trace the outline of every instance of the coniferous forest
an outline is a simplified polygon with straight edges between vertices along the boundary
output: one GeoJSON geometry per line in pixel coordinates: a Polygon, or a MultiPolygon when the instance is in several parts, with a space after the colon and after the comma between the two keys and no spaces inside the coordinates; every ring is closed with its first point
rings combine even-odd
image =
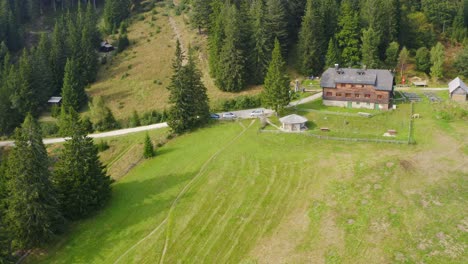
{"type": "MultiPolygon", "coordinates": [[[[142,0],[0,0],[0,136],[10,137],[16,143],[8,155],[0,153],[0,263],[14,262],[19,253],[44,246],[66,230],[67,222],[87,217],[103,206],[110,198],[112,181],[99,160],[97,148],[87,134],[95,128],[99,130],[114,129],[119,126],[101,98],[88,98],[85,88],[96,80],[99,66],[97,52],[100,41],[110,34],[119,33],[119,42],[129,44],[126,32],[129,20],[142,0]],[[59,154],[58,161],[52,164],[42,141],[42,131],[37,119],[47,107],[47,100],[53,96],[63,97],[61,107],[56,109],[61,136],[72,136],[59,154]],[[52,16],[56,23],[50,33],[40,33],[37,42],[29,42],[26,28],[45,16],[52,16]],[[104,120],[91,124],[91,120],[80,117],[79,112],[89,103],[92,113],[104,120]]],[[[361,67],[389,69],[401,76],[411,58],[417,70],[426,74],[436,81],[445,79],[455,74],[468,78],[468,50],[467,46],[468,0],[181,0],[189,9],[190,23],[194,29],[207,37],[210,74],[219,89],[226,92],[240,92],[250,85],[264,85],[262,100],[264,105],[279,111],[289,103],[289,79],[286,69],[293,69],[303,76],[320,76],[324,70],[336,64],[346,67],[361,67]],[[446,49],[457,47],[457,52],[450,61],[453,65],[451,74],[445,69],[446,49]]],[[[174,73],[169,87],[171,108],[168,113],[168,122],[175,133],[184,133],[209,122],[208,98],[194,54],[183,54],[179,41],[172,67],[174,73]]],[[[147,137],[145,157],[150,158],[155,154],[151,142],[147,137]]],[[[136,112],[135,125],[140,124],[136,112]]]]}

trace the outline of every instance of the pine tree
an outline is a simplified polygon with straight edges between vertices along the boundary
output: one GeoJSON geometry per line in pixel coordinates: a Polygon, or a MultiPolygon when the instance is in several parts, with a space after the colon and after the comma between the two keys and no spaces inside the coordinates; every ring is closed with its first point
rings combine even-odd
{"type": "Polygon", "coordinates": [[[154,157],[154,148],[150,138],[148,134],[146,134],[144,145],[144,151],[143,155],[145,159],[148,159],[154,157]]]}
{"type": "Polygon", "coordinates": [[[408,61],[409,57],[409,51],[405,48],[407,47],[403,47],[401,51],[400,52],[398,59],[398,66],[400,70],[400,78],[403,79],[404,75],[404,70],[405,72],[408,61]]]}
{"type": "Polygon", "coordinates": [[[14,95],[12,97],[12,107],[16,109],[24,116],[28,113],[33,113],[38,114],[38,102],[36,98],[35,92],[32,86],[32,69],[28,52],[24,50],[20,58],[18,72],[18,76],[14,95]]]}
{"type": "Polygon", "coordinates": [[[283,55],[287,55],[288,51],[289,40],[288,25],[288,20],[286,10],[284,5],[284,1],[280,0],[266,0],[266,20],[265,27],[266,31],[270,34],[268,43],[270,43],[270,51],[272,50],[275,38],[279,40],[282,46],[283,55]]]}
{"type": "Polygon", "coordinates": [[[272,52],[272,57],[265,80],[264,93],[263,97],[263,101],[265,105],[273,108],[277,112],[281,112],[284,108],[290,101],[290,95],[289,80],[286,74],[285,63],[282,57],[281,52],[280,42],[276,39],[274,48],[272,52]]]}
{"type": "Polygon", "coordinates": [[[8,209],[6,217],[9,229],[13,238],[13,244],[16,249],[29,249],[40,246],[49,241],[58,231],[63,221],[60,211],[58,209],[58,203],[55,191],[50,180],[49,162],[46,150],[42,140],[40,127],[36,120],[29,114],[23,123],[21,129],[16,130],[15,139],[15,146],[9,156],[7,173],[8,181],[8,191],[9,195],[6,200],[8,209]]]}
{"type": "Polygon", "coordinates": [[[266,21],[265,16],[264,4],[263,0],[254,0],[251,6],[250,14],[251,27],[253,32],[252,35],[252,49],[250,53],[249,60],[251,76],[251,80],[253,84],[259,84],[263,83],[266,72],[268,65],[270,53],[268,39],[268,33],[265,28],[264,25],[266,21]]]}
{"type": "Polygon", "coordinates": [[[224,91],[235,92],[242,90],[246,84],[246,70],[245,63],[246,61],[244,52],[241,46],[241,40],[240,19],[237,8],[233,5],[227,7],[227,10],[225,20],[225,32],[226,36],[224,40],[222,49],[219,57],[218,73],[216,77],[216,83],[219,89],[224,91]]]}
{"type": "Polygon", "coordinates": [[[323,48],[326,42],[324,34],[324,25],[320,16],[318,5],[313,7],[313,0],[308,0],[307,2],[306,11],[304,16],[299,34],[298,55],[300,62],[299,68],[302,73],[306,75],[318,75],[322,70],[324,66],[323,56],[325,51],[323,48]]]}
{"type": "Polygon", "coordinates": [[[86,137],[84,133],[77,131],[72,137],[72,139],[66,142],[57,162],[53,177],[55,183],[62,212],[69,219],[74,220],[84,218],[103,206],[109,199],[111,195],[111,187],[112,179],[105,173],[105,168],[99,160],[98,151],[91,138],[86,137]]]}
{"type": "Polygon", "coordinates": [[[32,85],[36,99],[41,105],[45,105],[49,97],[53,95],[53,74],[50,63],[50,43],[48,38],[46,34],[41,34],[40,40],[37,47],[32,51],[31,57],[31,62],[32,70],[31,75],[32,85]]]}
{"type": "Polygon", "coordinates": [[[443,70],[443,66],[445,55],[445,50],[443,45],[439,42],[431,49],[430,54],[430,59],[432,66],[430,69],[430,73],[433,79],[437,80],[441,78],[443,78],[444,74],[443,70]]]}
{"type": "Polygon", "coordinates": [[[349,0],[347,0],[342,3],[341,12],[340,18],[338,23],[339,25],[339,31],[336,35],[336,39],[338,40],[339,46],[342,51],[341,57],[342,61],[346,66],[351,67],[355,66],[359,63],[360,59],[359,46],[359,19],[357,14],[352,8],[350,4],[349,0]]]}
{"type": "Polygon", "coordinates": [[[335,39],[330,39],[328,46],[326,57],[325,69],[328,68],[332,67],[336,64],[340,64],[340,51],[339,51],[335,41],[333,40],[335,39]]]}
{"type": "Polygon", "coordinates": [[[98,64],[93,42],[93,33],[88,27],[84,27],[82,31],[81,40],[81,47],[80,51],[81,55],[81,70],[83,77],[83,84],[88,84],[94,82],[97,76],[98,64]]]}
{"type": "Polygon", "coordinates": [[[63,85],[62,92],[62,105],[67,109],[71,107],[76,111],[79,111],[82,106],[86,103],[87,97],[80,76],[79,70],[75,63],[74,59],[68,59],[65,68],[65,72],[63,85]]]}
{"type": "Polygon", "coordinates": [[[209,54],[209,64],[210,72],[213,78],[218,78],[219,74],[220,56],[223,45],[223,40],[225,39],[224,24],[225,9],[223,4],[221,0],[213,0],[212,5],[213,12],[210,17],[210,33],[208,38],[209,54]]]}
{"type": "Polygon", "coordinates": [[[65,22],[63,18],[58,19],[55,25],[54,30],[52,34],[51,48],[50,55],[50,63],[52,68],[53,76],[53,94],[59,94],[63,86],[64,73],[65,65],[67,60],[66,47],[66,43],[65,41],[66,37],[63,25],[65,22]]]}
{"type": "Polygon", "coordinates": [[[363,31],[362,40],[362,47],[361,51],[362,55],[362,64],[374,69],[379,67],[380,63],[378,46],[380,42],[380,36],[379,32],[377,32],[371,27],[363,31]]]}
{"type": "Polygon", "coordinates": [[[182,133],[200,126],[207,122],[209,118],[208,98],[206,94],[206,89],[201,80],[201,74],[197,68],[191,54],[189,57],[187,65],[183,66],[184,56],[180,48],[180,43],[177,42],[176,54],[172,66],[174,73],[171,79],[171,83],[168,88],[170,92],[169,101],[172,105],[169,111],[168,123],[172,130],[177,133],[182,133]]]}
{"type": "Polygon", "coordinates": [[[80,122],[79,114],[71,107],[70,106],[67,110],[64,105],[62,105],[60,110],[59,123],[58,121],[59,131],[59,135],[64,136],[71,136],[79,130],[83,130],[82,124],[80,122]]]}
{"type": "Polygon", "coordinates": [[[396,68],[398,62],[399,46],[398,42],[392,42],[386,50],[386,58],[385,60],[386,66],[392,69],[396,68]]]}
{"type": "Polygon", "coordinates": [[[419,71],[426,72],[424,73],[429,73],[430,68],[431,64],[430,58],[430,54],[429,50],[425,47],[422,47],[417,50],[415,59],[416,61],[416,69],[419,71]]]}
{"type": "Polygon", "coordinates": [[[191,19],[193,24],[200,29],[203,28],[208,28],[210,22],[209,18],[212,12],[211,1],[207,0],[192,0],[192,10],[191,19]]]}
{"type": "Polygon", "coordinates": [[[15,90],[19,85],[20,81],[17,69],[12,64],[11,66],[9,57],[8,53],[4,60],[3,68],[1,72],[0,85],[0,135],[8,135],[13,131],[15,127],[19,126],[24,118],[24,116],[20,113],[18,109],[13,107],[12,97],[15,95],[15,90]]]}
{"type": "Polygon", "coordinates": [[[0,150],[0,263],[13,263],[11,248],[11,235],[7,225],[6,217],[7,209],[7,205],[6,203],[8,195],[9,197],[7,186],[8,180],[6,176],[6,157],[4,157],[0,150]]]}

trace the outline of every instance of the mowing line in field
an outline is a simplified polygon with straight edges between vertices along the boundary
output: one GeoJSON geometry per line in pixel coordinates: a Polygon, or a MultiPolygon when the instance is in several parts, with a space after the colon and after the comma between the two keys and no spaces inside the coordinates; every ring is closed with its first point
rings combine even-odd
{"type": "Polygon", "coordinates": [[[271,177],[266,189],[259,200],[258,201],[253,207],[252,205],[252,210],[250,214],[247,218],[248,219],[244,220],[240,226],[237,231],[233,231],[229,240],[233,239],[233,235],[237,233],[238,235],[234,237],[234,241],[235,241],[231,246],[229,250],[225,255],[225,259],[220,263],[227,263],[227,261],[232,253],[232,252],[239,242],[239,238],[244,231],[246,226],[252,219],[258,211],[268,195],[269,195],[272,187],[275,182],[276,179],[278,174],[276,165],[273,168],[272,177],[271,177]]]}
{"type": "MultiPolygon", "coordinates": [[[[218,156],[226,149],[230,146],[242,136],[247,130],[247,129],[251,127],[256,120],[252,120],[248,127],[245,129],[237,136],[220,149],[214,154],[205,162],[201,168],[198,173],[181,191],[173,202],[169,211],[168,216],[165,218],[170,221],[171,216],[174,209],[180,199],[188,190],[195,181],[203,175],[208,165],[218,156]]],[[[167,251],[169,241],[170,237],[170,224],[167,228],[166,238],[165,242],[160,261],[159,262],[160,264],[164,263],[164,258],[167,251]]]]}
{"type": "MultiPolygon", "coordinates": [[[[227,198],[230,195],[226,194],[222,196],[222,197],[215,209],[210,215],[207,219],[200,219],[205,223],[200,230],[197,235],[193,236],[195,240],[200,237],[203,232],[210,226],[215,226],[211,223],[215,220],[214,218],[222,208],[226,209],[226,208],[230,209],[230,205],[226,206],[226,202],[227,204],[229,202],[227,198]]],[[[189,254],[192,249],[193,245],[198,244],[193,241],[186,247],[184,246],[182,247],[186,249],[185,250],[181,258],[179,259],[183,260],[189,254]]],[[[230,184],[230,189],[235,190],[237,189],[237,187],[241,181],[240,180],[241,177],[235,177],[234,183],[230,184]]],[[[190,242],[191,238],[189,238],[185,241],[190,242]]],[[[245,163],[245,159],[243,159],[242,161],[243,165],[245,163]]]]}
{"type": "MultiPolygon", "coordinates": [[[[234,203],[230,203],[229,208],[225,212],[218,222],[220,223],[218,226],[218,232],[212,232],[208,238],[205,241],[202,247],[193,255],[198,256],[199,253],[203,254],[200,262],[205,262],[204,260],[208,257],[211,251],[216,244],[218,240],[222,238],[225,230],[228,224],[227,219],[233,216],[233,213],[237,210],[243,205],[245,200],[247,196],[245,192],[241,192],[242,196],[242,200],[238,199],[238,203],[236,208],[231,209],[234,203]],[[206,248],[208,249],[204,250],[205,253],[201,252],[206,248]]],[[[255,170],[257,174],[254,175],[260,176],[260,164],[257,160],[255,170]]],[[[236,191],[235,189],[232,190],[236,191]]]]}
{"type": "MultiPolygon", "coordinates": [[[[208,159],[201,168],[199,172],[182,190],[176,198],[172,204],[169,212],[167,217],[154,229],[146,236],[137,242],[133,245],[120,256],[114,263],[115,264],[117,263],[132,250],[135,248],[147,239],[163,226],[169,219],[172,211],[177,202],[188,189],[192,184],[202,173],[209,163],[225,149],[229,146],[244,134],[247,130],[246,128],[238,135],[232,140],[226,144],[223,148],[219,150],[208,159]]],[[[167,238],[166,236],[165,248],[164,246],[163,254],[161,257],[161,261],[163,261],[165,252],[167,248],[167,238]]],[[[253,119],[249,126],[250,127],[255,121],[253,119]]]]}

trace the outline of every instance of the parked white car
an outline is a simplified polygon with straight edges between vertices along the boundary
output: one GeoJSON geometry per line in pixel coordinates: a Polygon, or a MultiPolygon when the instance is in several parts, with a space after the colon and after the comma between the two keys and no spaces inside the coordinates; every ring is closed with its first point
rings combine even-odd
{"type": "Polygon", "coordinates": [[[234,119],[238,117],[233,113],[229,112],[227,113],[223,113],[222,115],[223,119],[234,119]]]}
{"type": "Polygon", "coordinates": [[[264,116],[264,110],[258,109],[260,110],[255,110],[250,113],[250,117],[255,117],[264,116]]]}

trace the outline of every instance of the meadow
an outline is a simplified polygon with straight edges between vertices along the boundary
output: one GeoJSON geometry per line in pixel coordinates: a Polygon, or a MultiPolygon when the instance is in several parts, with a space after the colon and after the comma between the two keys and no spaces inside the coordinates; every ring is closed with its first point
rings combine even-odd
{"type": "MultiPolygon", "coordinates": [[[[255,120],[221,123],[172,139],[159,149],[155,158],[141,162],[113,185],[113,198],[105,209],[92,218],[73,224],[71,232],[36,258],[30,258],[28,262],[54,263],[341,263],[466,263],[468,259],[465,253],[468,229],[467,200],[468,152],[468,133],[466,121],[456,119],[449,121],[435,118],[433,105],[426,102],[416,106],[424,117],[415,121],[415,145],[402,145],[325,141],[297,134],[277,134],[259,133],[260,123],[255,120]]],[[[121,152],[114,147],[114,152],[102,152],[110,160],[121,152]]],[[[163,130],[153,140],[165,139],[163,130]]]]}

